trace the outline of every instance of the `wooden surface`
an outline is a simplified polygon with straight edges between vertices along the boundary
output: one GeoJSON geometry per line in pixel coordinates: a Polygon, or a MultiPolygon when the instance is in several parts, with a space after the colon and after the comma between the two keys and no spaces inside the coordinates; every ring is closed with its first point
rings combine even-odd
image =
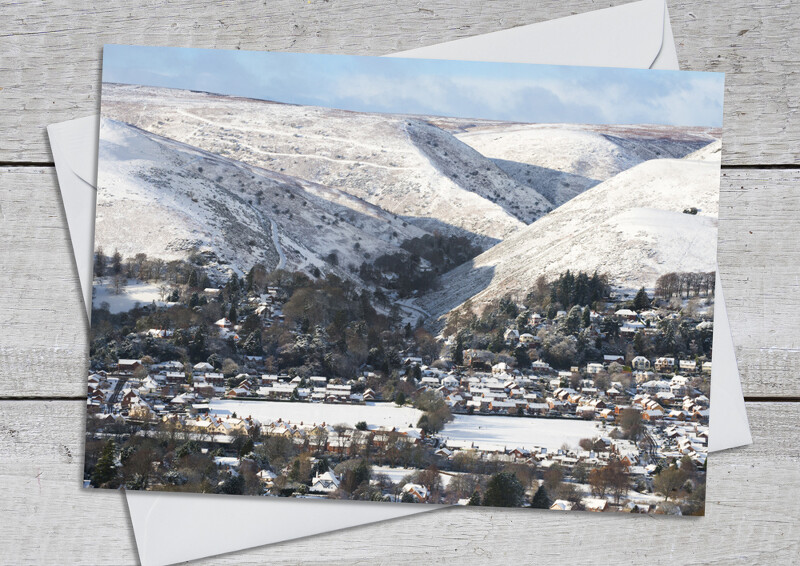
{"type": "MultiPolygon", "coordinates": [[[[195,1],[113,0],[86,9],[83,2],[53,1],[0,3],[0,304],[5,325],[0,345],[0,564],[136,564],[137,556],[121,493],[80,491],[86,352],[85,325],[78,280],[45,132],[46,124],[96,113],[101,45],[108,42],[368,54],[382,54],[624,3],[574,0],[488,2],[474,0],[366,2],[362,0],[195,1]]],[[[681,68],[727,72],[719,261],[755,445],[710,457],[707,517],[698,519],[642,518],[580,514],[562,515],[521,510],[450,510],[257,549],[203,562],[208,564],[473,562],[480,563],[543,562],[629,564],[782,564],[799,562],[800,445],[796,433],[800,407],[800,163],[800,3],[792,1],[697,0],[668,2],[681,68]]]]}

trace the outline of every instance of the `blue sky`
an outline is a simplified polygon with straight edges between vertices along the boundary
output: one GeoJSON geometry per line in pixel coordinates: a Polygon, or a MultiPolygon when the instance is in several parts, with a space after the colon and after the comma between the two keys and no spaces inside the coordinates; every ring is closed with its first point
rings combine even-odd
{"type": "Polygon", "coordinates": [[[650,124],[722,127],[724,74],[714,73],[596,68],[352,56],[160,47],[105,45],[103,60],[103,81],[196,90],[290,103],[320,106],[367,112],[384,112],[495,119],[537,123],[650,124]]]}

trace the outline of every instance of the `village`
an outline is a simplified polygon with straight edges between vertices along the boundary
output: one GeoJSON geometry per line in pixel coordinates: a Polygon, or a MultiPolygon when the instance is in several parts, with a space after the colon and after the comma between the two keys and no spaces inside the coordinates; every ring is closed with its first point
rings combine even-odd
{"type": "MultiPolygon", "coordinates": [[[[221,360],[202,361],[188,360],[121,359],[90,372],[88,385],[89,435],[99,446],[111,438],[128,445],[168,434],[170,447],[208,457],[216,469],[206,475],[224,492],[303,497],[331,497],[431,503],[523,505],[561,510],[685,513],[701,513],[702,498],[692,497],[704,484],[708,437],[710,361],[703,356],[688,360],[665,356],[644,356],[629,346],[623,354],[606,354],[583,364],[556,369],[538,355],[543,335],[575,315],[565,310],[547,314],[523,309],[524,324],[509,325],[502,333],[500,352],[464,346],[456,336],[440,337],[439,357],[432,360],[409,348],[398,362],[391,398],[380,384],[388,377],[374,367],[363,367],[350,378],[270,372],[264,354],[239,355],[234,376],[221,360]],[[494,434],[493,424],[506,426],[509,419],[546,427],[583,426],[573,441],[546,445],[534,433],[494,434]],[[501,504],[491,484],[506,481],[500,492],[511,499],[501,504]],[[277,455],[273,446],[275,439],[283,439],[277,455]],[[522,350],[527,364],[517,363],[522,350]]],[[[674,310],[652,307],[637,311],[610,300],[601,312],[582,308],[583,333],[602,341],[612,319],[618,342],[634,344],[636,336],[658,334],[658,321],[677,316],[674,310]]],[[[250,294],[234,305],[238,312],[254,314],[263,328],[285,323],[280,288],[268,286],[262,294],[250,294]]],[[[177,465],[153,465],[160,473],[147,473],[146,488],[182,489],[194,479],[182,476],[177,465]]],[[[249,329],[222,316],[213,325],[219,339],[240,343],[253,329],[253,317],[246,318],[249,329]]],[[[175,328],[149,328],[138,333],[143,340],[173,340],[175,328]]],[[[709,330],[710,318],[701,313],[693,324],[709,330]]],[[[223,291],[207,287],[202,294],[213,302],[223,291]]]]}

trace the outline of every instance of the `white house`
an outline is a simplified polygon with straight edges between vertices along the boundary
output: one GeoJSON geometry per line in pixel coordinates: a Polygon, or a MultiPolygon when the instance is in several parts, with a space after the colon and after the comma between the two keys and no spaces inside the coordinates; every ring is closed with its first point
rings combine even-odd
{"type": "Polygon", "coordinates": [[[635,356],[631,362],[631,366],[634,370],[645,371],[650,370],[651,366],[650,360],[643,356],[635,356]]]}
{"type": "Polygon", "coordinates": [[[329,470],[322,474],[317,473],[313,479],[310,490],[311,492],[326,493],[332,493],[339,489],[340,480],[332,470],[329,470]]]}

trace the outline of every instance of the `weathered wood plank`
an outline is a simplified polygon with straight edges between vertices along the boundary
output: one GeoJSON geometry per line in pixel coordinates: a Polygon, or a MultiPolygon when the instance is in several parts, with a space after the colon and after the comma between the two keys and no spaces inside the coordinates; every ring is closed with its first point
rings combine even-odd
{"type": "Polygon", "coordinates": [[[800,306],[800,252],[798,248],[797,215],[800,208],[800,170],[725,170],[721,180],[718,261],[745,395],[764,396],[800,395],[800,382],[797,378],[797,370],[800,366],[800,349],[796,338],[800,335],[800,318],[795,314],[800,306]]]}
{"type": "MultiPolygon", "coordinates": [[[[78,280],[53,168],[13,168],[0,171],[0,211],[3,217],[0,239],[0,297],[9,330],[0,343],[0,396],[77,396],[85,394],[86,330],[78,280]]],[[[719,260],[745,394],[757,396],[800,396],[800,381],[796,376],[800,361],[796,338],[800,333],[800,271],[800,256],[795,220],[800,212],[800,170],[725,170],[722,179],[719,260]]]]}
{"type": "MultiPolygon", "coordinates": [[[[793,439],[800,413],[800,403],[756,403],[748,405],[754,438],[752,447],[715,454],[710,461],[706,518],[602,516],[585,513],[563,514],[525,510],[455,509],[386,522],[200,561],[204,564],[368,564],[451,563],[458,560],[485,563],[540,562],[551,558],[578,564],[594,563],[599,555],[608,563],[627,563],[634,551],[639,564],[785,564],[797,562],[800,551],[800,511],[795,500],[800,488],[800,446],[793,439]]],[[[0,410],[0,484],[0,509],[5,513],[0,525],[0,557],[14,557],[14,563],[133,564],[138,561],[121,492],[81,489],[84,405],[79,401],[1,401],[0,410]],[[8,519],[7,510],[14,510],[13,519],[8,519]]]]}
{"type": "MultiPolygon", "coordinates": [[[[249,0],[232,3],[197,0],[178,3],[148,2],[145,8],[139,0],[116,0],[92,7],[66,0],[12,3],[2,8],[3,29],[0,33],[0,88],[0,161],[50,162],[44,125],[97,112],[100,51],[103,43],[118,43],[379,55],[621,4],[629,0],[594,0],[485,2],[399,0],[391,3],[365,3],[360,0],[259,1],[249,0]]],[[[800,3],[789,1],[754,4],[748,0],[671,0],[669,4],[679,57],[684,68],[727,72],[724,163],[735,164],[799,163],[796,148],[800,139],[800,60],[800,3]]]]}

